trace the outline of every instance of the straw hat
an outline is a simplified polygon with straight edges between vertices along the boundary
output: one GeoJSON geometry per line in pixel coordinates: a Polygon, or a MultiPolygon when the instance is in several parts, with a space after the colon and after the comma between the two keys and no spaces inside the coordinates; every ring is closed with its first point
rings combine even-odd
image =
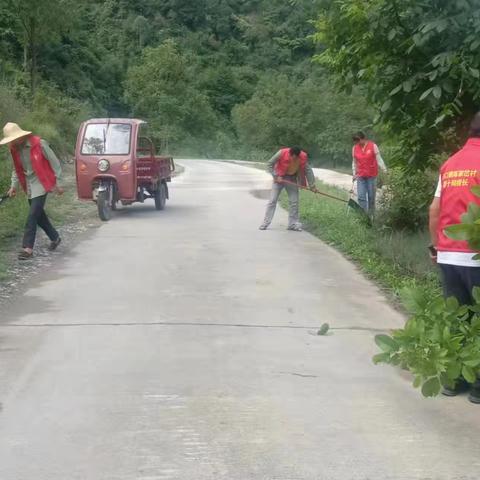
{"type": "Polygon", "coordinates": [[[8,123],[3,127],[3,132],[4,138],[0,141],[0,145],[4,145],[26,136],[31,135],[32,132],[22,130],[16,123],[8,123]]]}

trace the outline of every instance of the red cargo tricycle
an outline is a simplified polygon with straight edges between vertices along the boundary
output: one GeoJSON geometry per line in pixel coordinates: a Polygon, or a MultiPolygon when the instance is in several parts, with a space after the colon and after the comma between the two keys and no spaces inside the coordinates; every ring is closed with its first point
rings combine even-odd
{"type": "Polygon", "coordinates": [[[81,124],[78,136],[76,150],[76,172],[78,196],[80,200],[92,200],[97,204],[99,217],[104,221],[108,221],[119,202],[123,205],[129,205],[136,202],[144,203],[146,199],[154,199],[156,210],[163,210],[169,195],[168,184],[175,169],[173,158],[169,156],[156,156],[153,142],[146,135],[146,122],[134,119],[91,119],[81,124]]]}

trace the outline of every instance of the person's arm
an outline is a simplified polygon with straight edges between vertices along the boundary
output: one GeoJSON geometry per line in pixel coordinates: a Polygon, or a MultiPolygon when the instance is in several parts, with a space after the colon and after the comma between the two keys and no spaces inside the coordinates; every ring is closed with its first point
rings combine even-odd
{"type": "MultiPolygon", "coordinates": [[[[435,196],[430,206],[429,213],[429,228],[432,246],[436,249],[438,242],[438,227],[440,216],[441,195],[442,183],[440,178],[437,189],[435,193],[435,196]]],[[[436,255],[431,252],[432,261],[436,259],[436,255]]]]}
{"type": "Polygon", "coordinates": [[[352,150],[352,169],[353,177],[356,178],[357,174],[357,169],[355,156],[354,151],[355,153],[355,147],[353,147],[352,150]]]}
{"type": "Polygon", "coordinates": [[[281,156],[281,151],[278,151],[267,163],[267,170],[274,178],[275,176],[275,166],[281,156]]]}
{"type": "Polygon", "coordinates": [[[379,149],[377,145],[375,145],[374,148],[374,150],[376,157],[377,162],[380,169],[384,172],[388,171],[387,170],[387,168],[383,159],[380,153],[379,149]]]}
{"type": "Polygon", "coordinates": [[[19,180],[15,168],[12,172],[11,177],[11,188],[15,190],[17,190],[19,187],[19,180]]]}
{"type": "Polygon", "coordinates": [[[19,187],[19,180],[15,169],[12,170],[10,188],[7,193],[8,196],[13,197],[15,196],[17,191],[19,187]]]}
{"type": "Polygon", "coordinates": [[[42,140],[41,145],[43,153],[49,162],[55,174],[57,183],[57,187],[60,187],[60,180],[62,176],[62,169],[60,161],[54,152],[46,141],[42,140]]]}

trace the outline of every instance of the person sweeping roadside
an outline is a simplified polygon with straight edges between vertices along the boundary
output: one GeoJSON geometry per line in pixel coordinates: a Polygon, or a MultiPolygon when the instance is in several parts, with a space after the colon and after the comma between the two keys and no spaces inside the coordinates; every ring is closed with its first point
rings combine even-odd
{"type": "Polygon", "coordinates": [[[312,169],[309,164],[307,153],[298,147],[280,149],[269,161],[267,165],[267,170],[273,177],[273,183],[270,201],[267,206],[265,217],[259,230],[266,230],[272,222],[280,195],[284,187],[287,192],[289,200],[289,211],[288,230],[300,232],[303,229],[299,219],[299,186],[303,187],[308,186],[312,191],[317,192],[315,184],[315,177],[312,169]]]}
{"type": "Polygon", "coordinates": [[[8,192],[9,197],[15,197],[20,184],[27,195],[30,208],[25,227],[22,249],[17,257],[21,260],[26,260],[32,257],[36,238],[37,226],[41,227],[50,239],[49,250],[56,250],[61,241],[60,235],[51,223],[44,209],[48,193],[55,192],[60,195],[65,191],[58,185],[62,172],[60,161],[46,141],[28,131],[22,130],[16,123],[7,123],[3,130],[3,138],[0,142],[0,145],[8,145],[12,156],[14,167],[11,180],[11,186],[8,192]]]}

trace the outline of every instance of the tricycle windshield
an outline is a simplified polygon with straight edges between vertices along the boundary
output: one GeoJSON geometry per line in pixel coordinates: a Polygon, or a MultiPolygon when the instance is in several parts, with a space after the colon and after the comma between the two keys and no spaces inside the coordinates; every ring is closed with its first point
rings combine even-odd
{"type": "Polygon", "coordinates": [[[82,154],[89,155],[129,155],[131,146],[131,125],[122,123],[104,123],[100,124],[88,124],[85,131],[82,147],[82,154]]]}

